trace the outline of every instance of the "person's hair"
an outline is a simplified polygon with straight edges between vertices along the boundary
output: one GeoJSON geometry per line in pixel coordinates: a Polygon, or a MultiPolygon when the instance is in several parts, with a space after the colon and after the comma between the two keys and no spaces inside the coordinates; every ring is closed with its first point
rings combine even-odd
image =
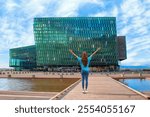
{"type": "Polygon", "coordinates": [[[84,52],[86,51],[82,52],[82,62],[84,66],[87,66],[88,60],[88,56],[86,52],[84,52]]]}

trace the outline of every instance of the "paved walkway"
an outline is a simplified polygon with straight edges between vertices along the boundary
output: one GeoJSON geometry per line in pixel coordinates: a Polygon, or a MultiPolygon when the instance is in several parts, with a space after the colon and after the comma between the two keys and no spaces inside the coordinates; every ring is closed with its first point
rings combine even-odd
{"type": "Polygon", "coordinates": [[[147,99],[145,98],[137,93],[136,93],[133,91],[122,85],[113,79],[109,77],[89,77],[89,84],[88,93],[84,94],[82,93],[81,82],[73,89],[61,99],[65,100],[143,100],[147,99]]]}

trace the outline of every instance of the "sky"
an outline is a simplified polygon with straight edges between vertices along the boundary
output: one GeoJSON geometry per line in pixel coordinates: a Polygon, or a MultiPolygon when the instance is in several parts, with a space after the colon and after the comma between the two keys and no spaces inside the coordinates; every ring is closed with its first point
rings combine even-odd
{"type": "Polygon", "coordinates": [[[33,45],[34,44],[33,25],[33,18],[36,17],[83,17],[81,16],[88,17],[116,17],[117,33],[118,36],[124,35],[126,36],[127,52],[127,59],[119,63],[123,66],[150,66],[150,0],[0,0],[0,68],[5,68],[9,67],[9,49],[12,48],[24,46],[33,45]]]}

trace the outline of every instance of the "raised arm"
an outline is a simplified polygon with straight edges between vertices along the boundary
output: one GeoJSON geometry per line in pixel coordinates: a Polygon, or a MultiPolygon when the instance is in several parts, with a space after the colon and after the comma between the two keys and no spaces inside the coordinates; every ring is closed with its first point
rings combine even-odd
{"type": "Polygon", "coordinates": [[[79,57],[72,51],[74,50],[69,49],[70,53],[71,53],[77,58],[79,57]]]}
{"type": "Polygon", "coordinates": [[[96,52],[100,50],[100,48],[96,48],[98,49],[90,55],[91,58],[94,54],[98,53],[96,52]]]}

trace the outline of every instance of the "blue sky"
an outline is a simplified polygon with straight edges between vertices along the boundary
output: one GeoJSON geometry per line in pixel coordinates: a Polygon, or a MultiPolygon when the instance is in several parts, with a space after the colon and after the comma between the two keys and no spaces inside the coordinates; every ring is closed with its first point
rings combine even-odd
{"type": "Polygon", "coordinates": [[[9,49],[11,48],[25,46],[34,44],[33,25],[33,17],[67,17],[88,16],[97,17],[112,16],[117,18],[117,30],[118,35],[126,35],[127,51],[127,57],[128,59],[121,62],[121,65],[126,66],[131,65],[135,65],[150,66],[150,0],[0,0],[0,68],[7,67],[9,66],[9,49]]]}

